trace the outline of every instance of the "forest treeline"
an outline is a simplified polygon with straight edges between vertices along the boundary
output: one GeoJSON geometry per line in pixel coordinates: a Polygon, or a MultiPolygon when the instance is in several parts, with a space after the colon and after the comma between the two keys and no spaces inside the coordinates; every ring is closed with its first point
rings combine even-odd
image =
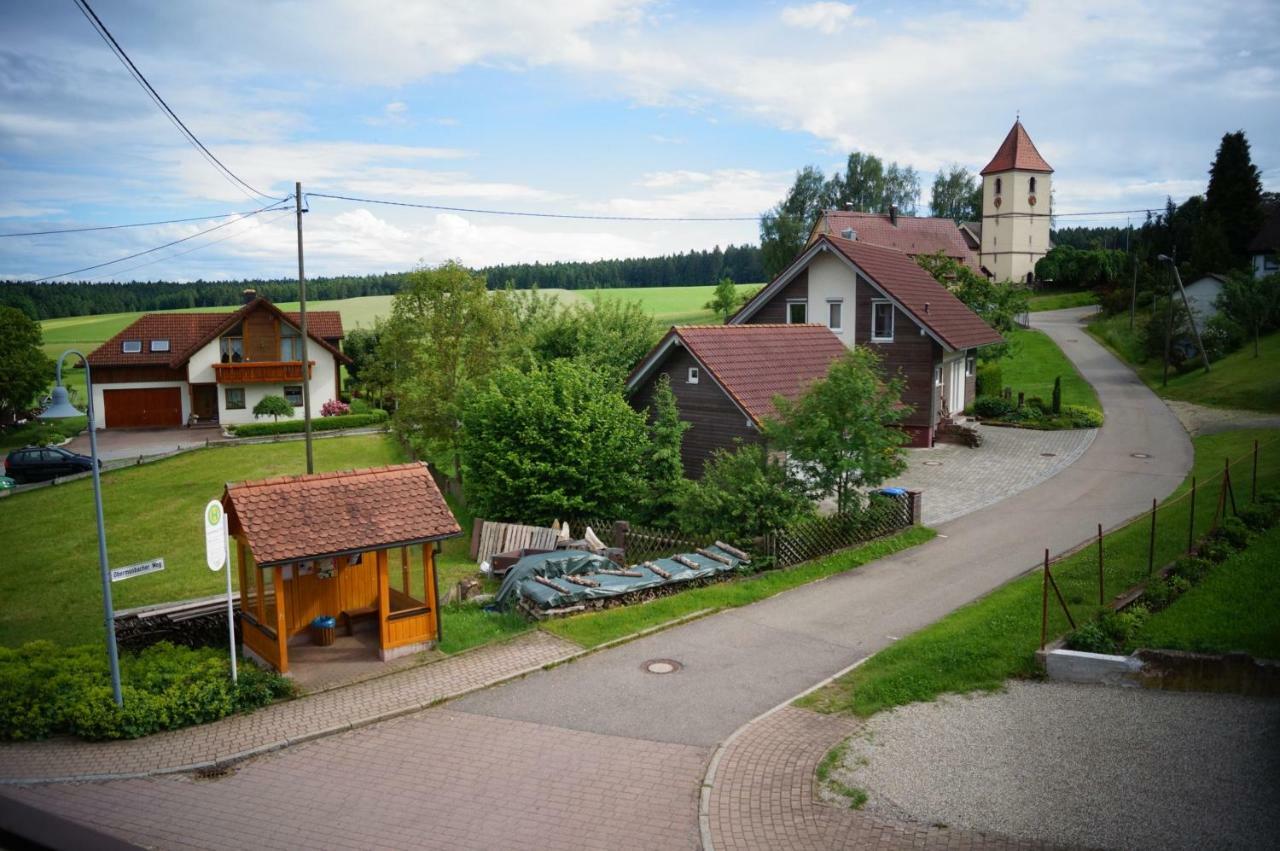
{"type": "MultiPolygon", "coordinates": [[[[251,288],[275,302],[297,301],[296,279],[244,279],[232,281],[156,282],[54,282],[35,284],[19,281],[0,281],[0,306],[16,307],[34,320],[124,312],[171,310],[232,305],[239,303],[244,289],[251,288]]],[[[725,276],[739,283],[753,283],[765,280],[759,247],[748,244],[654,257],[591,261],[498,265],[475,270],[485,278],[489,287],[592,289],[715,284],[725,276]]],[[[408,272],[308,278],[308,299],[328,300],[397,293],[403,288],[408,272]]]]}

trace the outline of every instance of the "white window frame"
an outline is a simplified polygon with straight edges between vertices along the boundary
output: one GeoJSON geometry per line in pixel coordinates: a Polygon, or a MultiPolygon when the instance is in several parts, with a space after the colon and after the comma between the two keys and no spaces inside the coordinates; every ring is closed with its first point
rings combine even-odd
{"type": "Polygon", "coordinates": [[[142,340],[122,340],[122,353],[142,353],[142,340]]]}
{"type": "Polygon", "coordinates": [[[832,299],[827,299],[828,313],[828,327],[835,332],[839,332],[843,330],[843,299],[834,298],[832,299]],[[832,309],[835,308],[838,315],[837,321],[832,323],[832,309]]]}
{"type": "Polygon", "coordinates": [[[965,357],[965,373],[966,377],[971,377],[976,375],[976,366],[977,356],[975,352],[969,351],[965,357]]]}
{"type": "Polygon", "coordinates": [[[699,384],[700,374],[699,368],[695,366],[696,367],[689,367],[687,371],[686,384],[699,384]]]}
{"type": "Polygon", "coordinates": [[[247,405],[247,394],[244,387],[224,387],[224,405],[227,411],[236,410],[245,410],[247,405]],[[239,393],[240,399],[238,406],[232,406],[230,395],[233,391],[239,393]]]}
{"type": "Polygon", "coordinates": [[[807,309],[808,302],[807,299],[788,299],[786,303],[786,324],[807,324],[808,320],[807,309]],[[792,318],[792,311],[793,307],[798,305],[804,309],[804,319],[800,322],[794,322],[792,318]]]}
{"type": "Polygon", "coordinates": [[[285,386],[282,386],[282,394],[287,401],[289,401],[289,389],[296,388],[298,392],[297,395],[298,400],[296,403],[292,402],[291,403],[295,408],[302,407],[304,403],[303,390],[302,385],[289,385],[285,386]]]}
{"type": "Polygon", "coordinates": [[[935,363],[934,368],[934,383],[935,387],[942,387],[944,382],[944,373],[942,363],[935,363]]]}
{"type": "Polygon", "coordinates": [[[166,339],[154,339],[150,341],[149,347],[151,352],[170,352],[170,340],[166,339]]]}
{"type": "Polygon", "coordinates": [[[871,336],[870,338],[872,342],[893,342],[895,330],[895,310],[892,301],[887,299],[873,299],[871,303],[871,336]],[[876,331],[876,326],[877,310],[882,305],[888,306],[889,310],[889,332],[887,336],[877,336],[876,331]]]}

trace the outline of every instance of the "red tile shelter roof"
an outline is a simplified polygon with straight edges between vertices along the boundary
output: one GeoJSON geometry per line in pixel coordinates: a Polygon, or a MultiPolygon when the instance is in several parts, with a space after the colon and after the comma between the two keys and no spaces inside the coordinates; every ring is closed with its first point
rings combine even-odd
{"type": "Polygon", "coordinates": [[[834,237],[823,237],[838,251],[860,268],[872,282],[904,308],[917,322],[931,331],[950,349],[959,350],[1002,342],[1002,337],[975,313],[906,254],[876,245],[834,237]]]}
{"type": "MultiPolygon", "coordinates": [[[[163,365],[175,368],[182,366],[198,350],[241,319],[251,310],[265,307],[274,311],[296,326],[300,321],[299,313],[280,311],[266,299],[260,298],[232,312],[152,313],[145,314],[90,353],[88,358],[91,366],[163,365]],[[126,340],[140,340],[142,350],[137,353],[124,353],[122,343],[126,340]],[[151,352],[151,340],[168,340],[170,344],[167,352],[151,352]]],[[[308,335],[333,353],[345,358],[333,343],[343,338],[342,315],[337,311],[308,311],[308,335]]]]}
{"type": "Polygon", "coordinates": [[[979,258],[953,220],[944,218],[897,216],[895,221],[887,214],[830,210],[824,212],[814,230],[815,234],[840,237],[847,227],[856,231],[856,240],[895,249],[911,256],[942,253],[963,263],[975,271],[980,271],[979,258]]]}
{"type": "Polygon", "coordinates": [[[759,324],[743,325],[676,326],[670,331],[706,369],[730,397],[758,424],[776,414],[772,400],[778,395],[790,400],[797,399],[812,382],[825,376],[832,362],[847,351],[840,341],[826,326],[810,324],[759,324]]]}
{"type": "Polygon", "coordinates": [[[1041,156],[1020,121],[1016,121],[993,158],[979,174],[985,175],[991,173],[1018,170],[1050,173],[1054,170],[1041,156]]]}
{"type": "Polygon", "coordinates": [[[278,478],[227,484],[222,501],[229,515],[232,533],[243,533],[256,564],[262,566],[411,544],[456,536],[462,532],[425,464],[411,463],[394,466],[278,478]]]}

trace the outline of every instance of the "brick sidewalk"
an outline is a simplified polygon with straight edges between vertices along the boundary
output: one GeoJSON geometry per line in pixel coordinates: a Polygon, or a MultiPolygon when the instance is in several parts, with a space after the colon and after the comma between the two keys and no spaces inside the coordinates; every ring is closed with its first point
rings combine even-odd
{"type": "Polygon", "coordinates": [[[88,742],[68,737],[39,742],[0,745],[0,784],[136,776],[194,768],[256,752],[264,752],[400,714],[421,710],[441,701],[569,658],[582,651],[576,645],[536,629],[520,637],[406,671],[270,706],[252,713],[232,716],[213,723],[126,741],[88,742]]]}
{"type": "Polygon", "coordinates": [[[789,706],[751,723],[720,754],[706,808],[704,826],[716,851],[747,849],[913,848],[917,849],[1042,849],[1052,846],[985,834],[900,821],[879,814],[838,807],[818,801],[815,771],[824,753],[857,730],[859,722],[847,716],[821,714],[789,706]]]}

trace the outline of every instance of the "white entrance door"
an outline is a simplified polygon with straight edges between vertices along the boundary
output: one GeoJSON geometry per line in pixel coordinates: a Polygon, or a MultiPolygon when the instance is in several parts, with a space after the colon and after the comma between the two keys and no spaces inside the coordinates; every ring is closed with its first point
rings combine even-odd
{"type": "Polygon", "coordinates": [[[948,394],[949,404],[949,411],[952,416],[957,416],[962,413],[966,405],[965,392],[965,358],[961,357],[952,361],[950,365],[950,385],[948,394]]]}

